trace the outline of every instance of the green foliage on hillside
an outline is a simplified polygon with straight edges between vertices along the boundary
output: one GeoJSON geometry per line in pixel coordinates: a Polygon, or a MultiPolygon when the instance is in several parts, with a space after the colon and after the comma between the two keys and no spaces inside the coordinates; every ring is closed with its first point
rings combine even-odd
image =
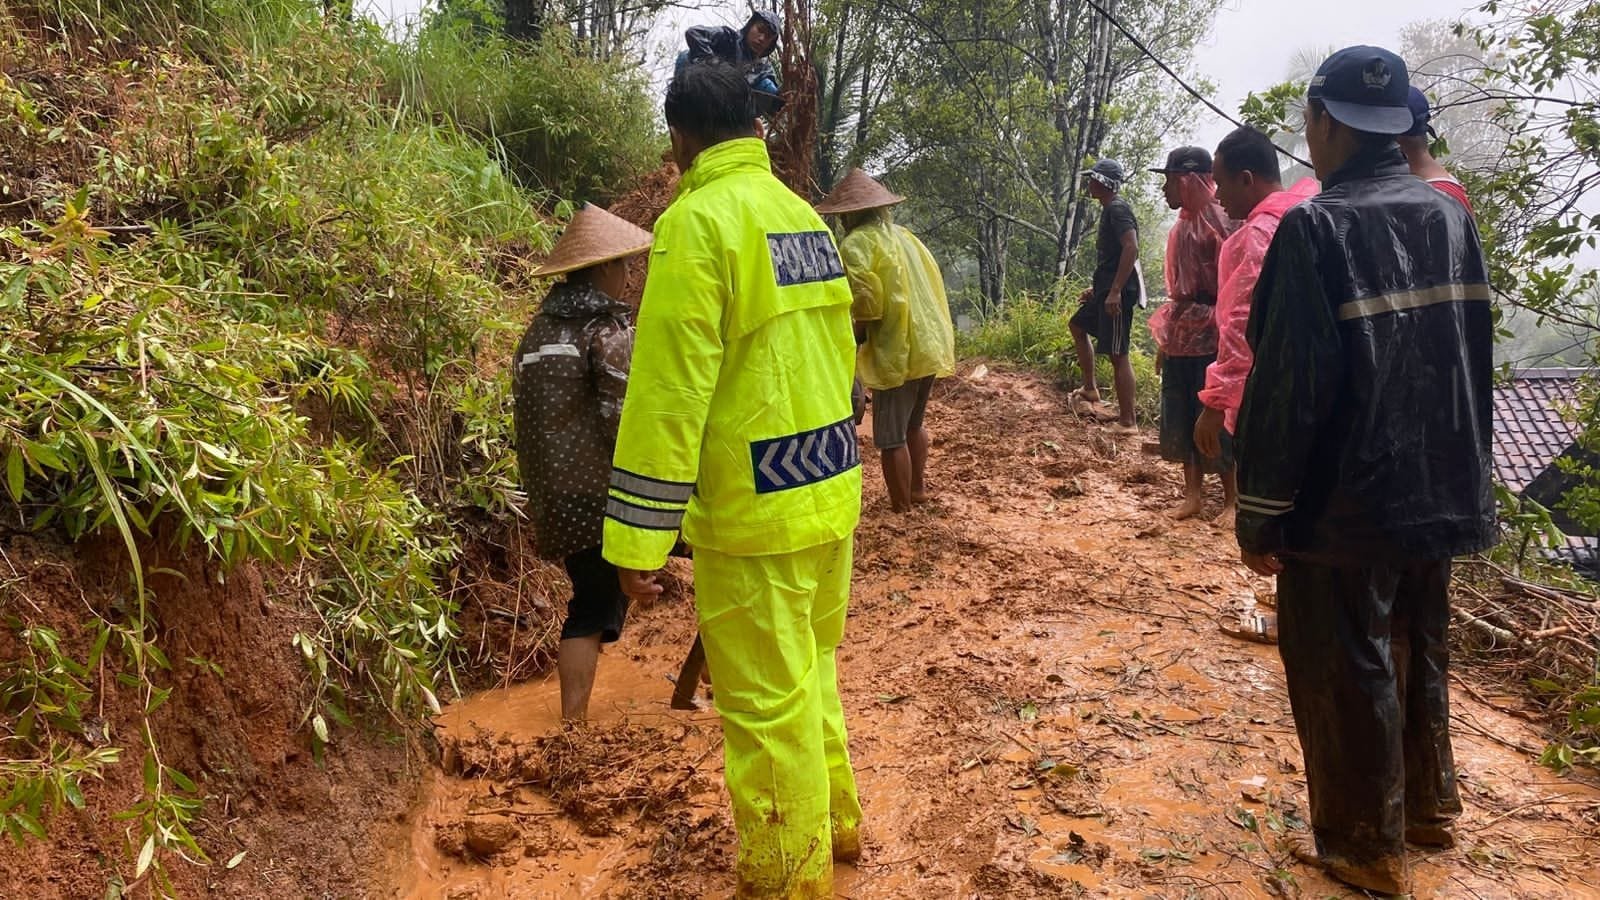
{"type": "MultiPolygon", "coordinates": [[[[1069,291],[1073,298],[1072,302],[1056,302],[1030,295],[1016,295],[993,313],[981,319],[971,331],[958,335],[958,356],[1008,361],[1052,374],[1064,384],[1076,386],[1083,382],[1068,321],[1076,309],[1076,295],[1069,291]]],[[[1135,406],[1140,424],[1153,426],[1159,421],[1161,380],[1154,367],[1155,348],[1147,323],[1150,310],[1142,309],[1135,312],[1130,358],[1134,369],[1137,389],[1135,406]]],[[[1097,357],[1096,376],[1102,399],[1109,403],[1116,403],[1109,358],[1097,357]]]]}
{"type": "Polygon", "coordinates": [[[127,549],[132,603],[90,625],[101,636],[87,661],[20,612],[3,623],[29,653],[0,663],[0,830],[18,839],[42,836],[52,810],[83,805],[83,783],[126,757],[145,759],[144,796],[135,807],[125,875],[160,880],[170,855],[204,856],[187,829],[203,794],[187,774],[166,766],[150,725],[106,748],[84,741],[87,671],[106,665],[151,715],[165,701],[172,678],[145,575],[151,547],[180,546],[230,567],[258,560],[280,567],[315,624],[293,638],[308,667],[305,724],[317,749],[337,738],[337,727],[377,708],[398,724],[417,722],[453,684],[457,602],[444,585],[466,539],[485,528],[506,527],[519,515],[504,359],[531,310],[522,253],[547,247],[556,228],[541,211],[567,192],[596,196],[651,161],[659,144],[641,83],[554,42],[517,48],[440,30],[416,45],[394,45],[370,23],[323,20],[319,2],[53,0],[0,11],[0,42],[19,64],[0,74],[0,132],[10,158],[0,177],[0,508],[10,524],[75,539],[109,532],[127,549]]]}

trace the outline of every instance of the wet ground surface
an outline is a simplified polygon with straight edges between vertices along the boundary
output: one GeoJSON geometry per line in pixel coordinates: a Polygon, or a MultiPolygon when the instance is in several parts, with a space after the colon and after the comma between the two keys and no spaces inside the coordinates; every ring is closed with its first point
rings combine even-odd
{"type": "MultiPolygon", "coordinates": [[[[1239,565],[1231,531],[1207,520],[1172,522],[1181,480],[1172,468],[1139,452],[1151,435],[1120,441],[1068,411],[1062,392],[1029,374],[969,372],[940,384],[931,407],[933,502],[904,519],[890,514],[876,465],[870,460],[850,622],[840,654],[841,687],[866,816],[864,859],[835,874],[840,897],[1358,897],[1290,856],[1284,839],[1302,831],[1307,813],[1301,761],[1275,649],[1222,637],[1218,620],[1238,603],[1271,588],[1239,565]]],[[[439,723],[447,770],[432,774],[406,845],[388,868],[393,896],[420,898],[619,896],[726,896],[732,892],[733,832],[720,778],[721,744],[715,713],[669,710],[671,682],[693,637],[693,610],[682,594],[634,615],[626,635],[602,659],[590,727],[562,730],[554,678],[478,695],[448,709],[439,723]]],[[[1457,758],[1466,806],[1455,851],[1413,855],[1416,896],[1504,898],[1600,897],[1600,791],[1580,778],[1561,778],[1531,761],[1541,739],[1526,722],[1495,709],[1496,690],[1465,672],[1468,685],[1455,695],[1457,758]]]]}

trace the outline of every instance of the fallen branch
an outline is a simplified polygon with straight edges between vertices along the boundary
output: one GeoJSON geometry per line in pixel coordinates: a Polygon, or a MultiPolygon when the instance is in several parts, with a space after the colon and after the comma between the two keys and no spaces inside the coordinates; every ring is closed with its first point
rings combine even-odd
{"type": "MultiPolygon", "coordinates": [[[[113,236],[122,235],[138,235],[154,233],[154,226],[147,224],[132,224],[128,225],[92,226],[93,230],[113,236]]],[[[33,240],[37,240],[49,236],[49,230],[40,228],[20,229],[21,236],[33,240]]]]}
{"type": "Polygon", "coordinates": [[[1529,756],[1538,756],[1542,750],[1526,744],[1509,740],[1491,732],[1476,722],[1459,714],[1451,713],[1451,719],[1461,725],[1465,726],[1475,734],[1503,746],[1529,756]]]}
{"type": "Polygon", "coordinates": [[[1500,642],[1512,645],[1525,646],[1526,642],[1507,629],[1492,623],[1483,616],[1474,616],[1459,609],[1452,609],[1452,616],[1462,626],[1480,631],[1500,642]]]}

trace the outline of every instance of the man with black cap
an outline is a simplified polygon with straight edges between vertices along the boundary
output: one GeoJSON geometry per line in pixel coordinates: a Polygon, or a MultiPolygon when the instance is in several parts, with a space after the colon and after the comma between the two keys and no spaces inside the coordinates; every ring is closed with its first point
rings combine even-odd
{"type": "Polygon", "coordinates": [[[1126,179],[1124,167],[1116,160],[1101,159],[1084,174],[1090,194],[1102,207],[1096,242],[1097,261],[1091,289],[1082,294],[1079,308],[1069,321],[1084,385],[1074,394],[1074,408],[1093,412],[1100,399],[1095,372],[1095,353],[1110,356],[1118,404],[1117,423],[1111,430],[1125,434],[1136,433],[1135,412],[1135,378],[1129,357],[1133,311],[1142,298],[1142,284],[1138,271],[1138,223],[1130,205],[1118,195],[1126,179]],[[1094,335],[1092,352],[1089,338],[1094,335]]]}
{"type": "Polygon", "coordinates": [[[1204,387],[1207,367],[1216,360],[1218,345],[1217,313],[1219,248],[1234,226],[1217,200],[1210,153],[1199,147],[1175,148],[1169,155],[1165,166],[1149,170],[1164,176],[1163,193],[1170,208],[1179,211],[1179,221],[1169,230],[1164,269],[1168,299],[1150,319],[1149,326],[1158,347],[1157,369],[1162,378],[1160,444],[1162,459],[1182,464],[1185,484],[1184,500],[1172,513],[1179,521],[1199,515],[1203,508],[1203,476],[1208,472],[1220,475],[1224,490],[1223,521],[1232,521],[1236,497],[1230,438],[1220,441],[1222,452],[1213,458],[1200,452],[1193,434],[1202,409],[1199,392],[1204,387]]]}
{"type": "Polygon", "coordinates": [[[1395,139],[1413,128],[1406,63],[1388,50],[1358,45],[1329,56],[1310,83],[1305,115],[1308,149],[1324,191],[1285,213],[1258,280],[1248,331],[1255,358],[1238,418],[1239,510],[1236,529],[1244,560],[1256,573],[1278,576],[1280,650],[1306,769],[1315,846],[1296,850],[1348,884],[1383,893],[1406,893],[1410,880],[1405,844],[1452,847],[1451,823],[1461,810],[1449,737],[1447,624],[1451,557],[1484,549],[1494,542],[1494,501],[1490,477],[1492,342],[1488,276],[1476,229],[1466,209],[1412,175],[1395,139]]]}
{"type": "Polygon", "coordinates": [[[1432,154],[1431,142],[1438,137],[1431,123],[1432,111],[1426,95],[1419,89],[1413,86],[1410,90],[1408,105],[1413,115],[1413,127],[1398,139],[1398,143],[1408,162],[1411,172],[1438,190],[1455,199],[1472,212],[1472,204],[1465,188],[1432,154]]]}

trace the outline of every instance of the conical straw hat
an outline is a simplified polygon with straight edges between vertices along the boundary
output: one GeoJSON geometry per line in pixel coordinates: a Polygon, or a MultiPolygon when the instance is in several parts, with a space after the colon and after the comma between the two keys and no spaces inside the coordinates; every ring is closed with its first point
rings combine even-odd
{"type": "Polygon", "coordinates": [[[641,253],[649,248],[653,238],[652,234],[593,204],[585,204],[573,216],[568,226],[544,262],[533,274],[538,277],[554,276],[641,253]]]}
{"type": "Polygon", "coordinates": [[[861,168],[855,168],[837,184],[827,197],[814,208],[820,214],[840,214],[890,206],[903,202],[906,198],[894,194],[869,176],[861,168]]]}

